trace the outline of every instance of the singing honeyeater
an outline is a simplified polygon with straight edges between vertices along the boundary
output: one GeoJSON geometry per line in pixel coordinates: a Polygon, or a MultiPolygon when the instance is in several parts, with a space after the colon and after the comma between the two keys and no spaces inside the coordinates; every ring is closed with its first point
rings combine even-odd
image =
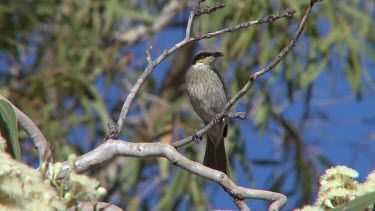
{"type": "MultiPolygon", "coordinates": [[[[215,69],[216,58],[223,56],[223,53],[216,51],[204,50],[197,53],[194,57],[192,65],[186,73],[185,78],[187,85],[187,90],[190,102],[194,110],[203,121],[205,125],[211,122],[217,115],[223,111],[223,109],[227,102],[227,98],[223,81],[216,68],[215,69]]],[[[225,119],[214,125],[207,133],[207,141],[206,150],[203,163],[205,166],[227,173],[227,162],[224,144],[224,137],[226,137],[227,131],[227,120],[225,119]]]]}

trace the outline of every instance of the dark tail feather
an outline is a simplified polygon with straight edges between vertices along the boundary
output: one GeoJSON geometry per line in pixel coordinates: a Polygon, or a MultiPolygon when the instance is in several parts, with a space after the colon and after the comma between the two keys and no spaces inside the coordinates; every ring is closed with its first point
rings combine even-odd
{"type": "Polygon", "coordinates": [[[221,139],[220,144],[216,147],[207,135],[207,141],[206,150],[203,163],[205,166],[221,171],[226,174],[228,174],[227,167],[227,161],[224,144],[224,138],[221,139]]]}

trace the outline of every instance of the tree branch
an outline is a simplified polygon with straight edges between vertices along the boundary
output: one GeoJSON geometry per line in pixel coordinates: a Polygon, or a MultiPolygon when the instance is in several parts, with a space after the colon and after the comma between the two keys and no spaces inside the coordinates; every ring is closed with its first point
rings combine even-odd
{"type": "Polygon", "coordinates": [[[195,16],[199,16],[205,14],[209,14],[213,12],[218,9],[223,8],[225,5],[222,3],[214,3],[213,5],[204,7],[205,8],[200,8],[196,10],[195,10],[194,14],[195,16]]]}
{"type": "MultiPolygon", "coordinates": [[[[198,138],[203,136],[203,134],[204,134],[218,122],[215,121],[211,121],[209,124],[202,128],[196,131],[193,135],[172,143],[172,147],[173,146],[176,148],[183,146],[190,143],[198,138]]],[[[219,117],[221,118],[219,119],[227,117],[230,118],[234,118],[245,119],[246,117],[245,113],[243,112],[239,112],[233,113],[229,112],[224,115],[219,117]]]]}
{"type": "MultiPolygon", "coordinates": [[[[207,167],[200,163],[192,161],[180,154],[174,147],[169,144],[159,142],[153,143],[134,143],[121,140],[114,140],[110,139],[103,143],[95,149],[79,157],[76,162],[74,170],[78,173],[82,173],[86,171],[97,167],[119,156],[146,158],[163,157],[169,160],[174,165],[179,167],[192,173],[215,182],[219,184],[229,195],[233,197],[237,204],[238,204],[245,209],[246,207],[242,201],[245,199],[258,199],[272,201],[269,210],[278,210],[285,206],[287,199],[284,195],[279,193],[268,191],[252,189],[238,186],[224,173],[207,167]]],[[[63,169],[58,176],[58,178],[64,178],[69,170],[69,165],[66,161],[63,165],[63,169]]]]}
{"type": "Polygon", "coordinates": [[[250,211],[250,209],[246,204],[244,201],[245,200],[237,199],[235,197],[234,201],[236,205],[239,209],[241,211],[250,211]]]}

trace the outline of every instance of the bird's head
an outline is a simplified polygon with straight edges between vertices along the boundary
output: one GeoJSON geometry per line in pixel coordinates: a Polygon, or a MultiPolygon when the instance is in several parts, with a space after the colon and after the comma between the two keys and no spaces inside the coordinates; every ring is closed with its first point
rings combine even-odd
{"type": "Polygon", "coordinates": [[[221,52],[217,51],[212,51],[202,50],[195,55],[193,60],[193,64],[197,64],[202,63],[208,65],[214,65],[215,62],[217,58],[222,56],[225,55],[221,52]]]}

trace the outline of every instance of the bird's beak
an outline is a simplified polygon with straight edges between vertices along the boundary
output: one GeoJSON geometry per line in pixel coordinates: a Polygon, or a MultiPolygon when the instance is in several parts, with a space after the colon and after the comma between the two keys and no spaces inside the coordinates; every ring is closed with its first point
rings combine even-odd
{"type": "Polygon", "coordinates": [[[215,52],[214,55],[214,57],[218,58],[216,57],[221,57],[225,55],[223,53],[218,51],[219,52],[215,52]]]}

